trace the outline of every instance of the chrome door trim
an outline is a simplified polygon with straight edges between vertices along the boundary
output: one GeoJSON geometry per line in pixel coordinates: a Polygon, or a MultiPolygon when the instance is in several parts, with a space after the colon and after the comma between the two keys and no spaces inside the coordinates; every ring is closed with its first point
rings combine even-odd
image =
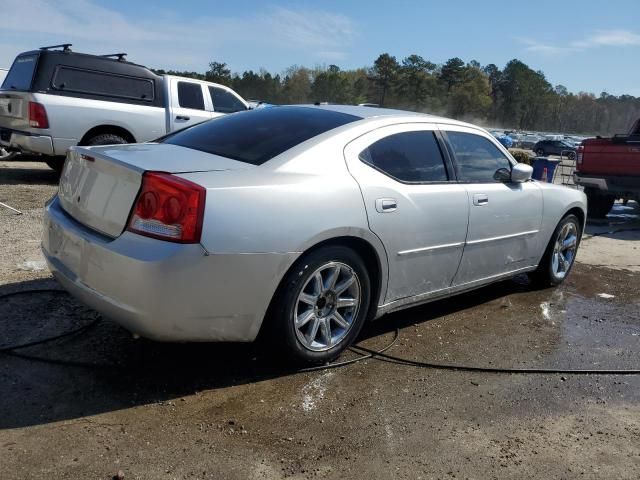
{"type": "Polygon", "coordinates": [[[433,246],[414,249],[400,251],[396,254],[399,256],[410,255],[410,254],[419,253],[437,250],[451,248],[460,247],[464,246],[465,242],[456,242],[458,243],[453,243],[433,246]]]}
{"type": "Polygon", "coordinates": [[[466,245],[472,245],[485,243],[502,240],[515,238],[523,236],[528,236],[537,234],[540,230],[532,230],[529,231],[512,234],[500,236],[481,239],[474,240],[466,242],[466,245]]]}

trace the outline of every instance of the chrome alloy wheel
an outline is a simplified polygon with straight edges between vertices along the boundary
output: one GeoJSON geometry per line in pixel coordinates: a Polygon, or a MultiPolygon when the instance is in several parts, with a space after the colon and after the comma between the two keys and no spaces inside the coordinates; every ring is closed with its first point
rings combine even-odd
{"type": "Polygon", "coordinates": [[[360,282],[354,270],[346,264],[339,262],[329,262],[319,267],[308,279],[301,290],[296,301],[292,320],[294,324],[296,336],[305,348],[314,351],[326,351],[338,344],[345,338],[357,316],[360,302],[361,290],[360,282]]]}
{"type": "Polygon", "coordinates": [[[560,279],[564,278],[568,272],[575,258],[577,247],[577,228],[574,223],[570,222],[563,226],[558,235],[554,248],[552,256],[552,269],[555,276],[560,279]]]}

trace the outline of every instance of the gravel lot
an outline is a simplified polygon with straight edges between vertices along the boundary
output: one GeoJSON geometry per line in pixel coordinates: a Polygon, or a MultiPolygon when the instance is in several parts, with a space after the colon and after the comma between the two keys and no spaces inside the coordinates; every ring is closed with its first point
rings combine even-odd
{"type": "MultiPolygon", "coordinates": [[[[31,357],[0,356],[0,479],[109,479],[122,470],[126,479],[431,478],[640,478],[640,376],[607,375],[597,376],[496,374],[414,368],[373,359],[342,368],[308,373],[296,372],[272,360],[264,348],[252,345],[162,344],[136,339],[106,319],[81,335],[19,351],[31,357]]],[[[409,359],[498,367],[640,368],[640,208],[634,204],[617,206],[606,222],[590,224],[570,279],[557,289],[532,291],[523,277],[468,294],[390,315],[364,329],[362,344],[375,349],[388,345],[399,328],[399,340],[389,353],[409,359]]],[[[24,212],[18,216],[0,206],[0,294],[21,290],[57,286],[44,267],[39,245],[43,203],[56,192],[55,174],[43,164],[23,162],[0,163],[0,200],[24,212]]],[[[94,321],[97,315],[63,294],[31,293],[0,300],[0,346],[26,342],[94,321]]]]}

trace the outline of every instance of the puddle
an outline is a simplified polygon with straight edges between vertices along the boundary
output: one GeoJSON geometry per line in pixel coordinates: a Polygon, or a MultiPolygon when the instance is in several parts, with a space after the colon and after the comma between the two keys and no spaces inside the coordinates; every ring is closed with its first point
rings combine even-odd
{"type": "Polygon", "coordinates": [[[24,271],[44,271],[46,268],[46,262],[43,260],[28,260],[18,265],[18,269],[24,271]]]}

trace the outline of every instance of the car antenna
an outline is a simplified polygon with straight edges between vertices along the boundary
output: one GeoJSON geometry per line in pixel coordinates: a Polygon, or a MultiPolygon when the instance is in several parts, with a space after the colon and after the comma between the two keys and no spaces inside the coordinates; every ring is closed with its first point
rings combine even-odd
{"type": "Polygon", "coordinates": [[[124,52],[118,53],[104,55],[100,55],[101,57],[108,58],[117,58],[117,60],[122,62],[127,60],[126,59],[127,53],[124,52]]]}
{"type": "Polygon", "coordinates": [[[68,44],[63,44],[50,46],[40,47],[40,50],[49,50],[53,49],[62,48],[63,53],[64,52],[71,52],[71,48],[69,48],[73,45],[70,43],[66,43],[68,44]]]}

